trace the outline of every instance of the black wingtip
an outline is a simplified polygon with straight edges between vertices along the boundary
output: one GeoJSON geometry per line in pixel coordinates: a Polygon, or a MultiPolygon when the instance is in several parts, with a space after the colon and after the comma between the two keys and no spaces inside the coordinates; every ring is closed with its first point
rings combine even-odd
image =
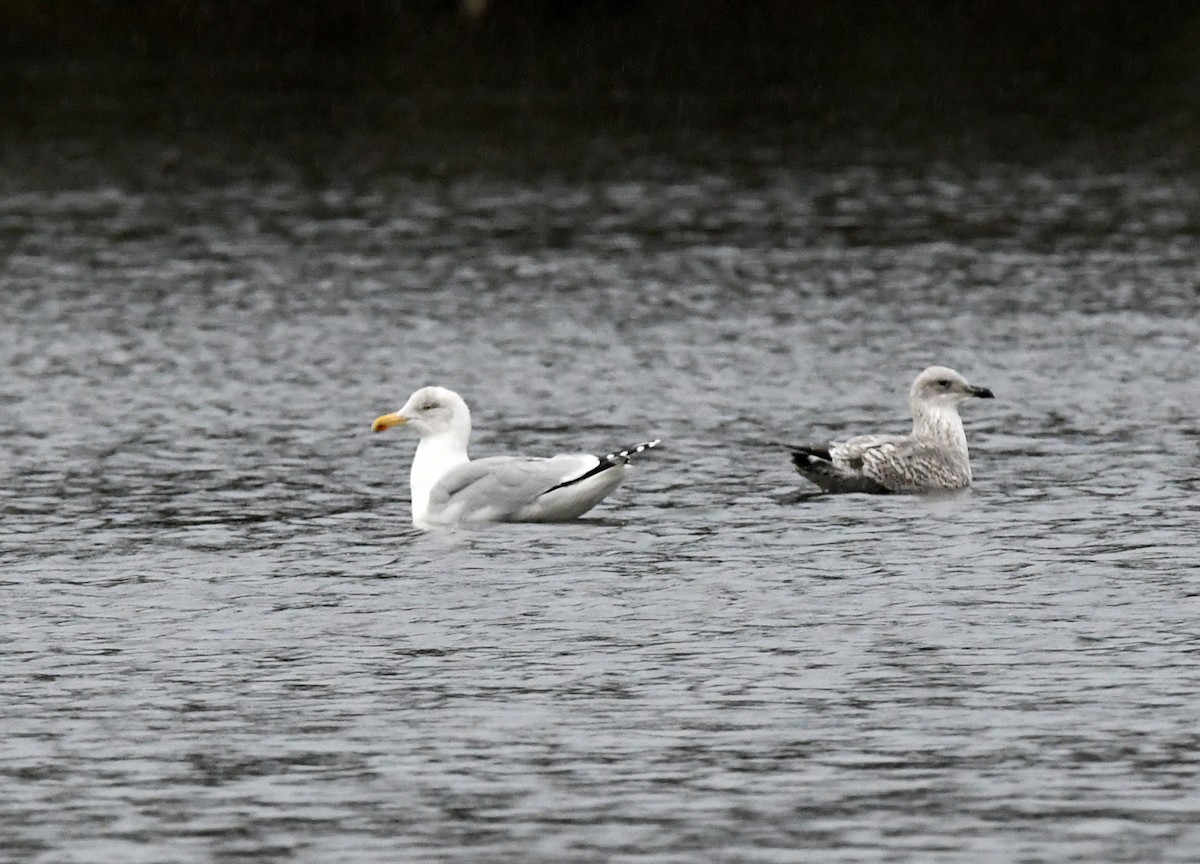
{"type": "Polygon", "coordinates": [[[598,463],[595,467],[580,476],[556,485],[541,494],[547,494],[561,488],[573,485],[615,467],[627,464],[633,456],[658,446],[661,442],[661,438],[648,442],[644,442],[616,452],[597,457],[598,463]]]}
{"type": "Polygon", "coordinates": [[[798,466],[802,464],[808,464],[810,460],[815,459],[827,462],[831,461],[832,457],[828,446],[816,445],[788,445],[792,453],[792,459],[798,466]]]}

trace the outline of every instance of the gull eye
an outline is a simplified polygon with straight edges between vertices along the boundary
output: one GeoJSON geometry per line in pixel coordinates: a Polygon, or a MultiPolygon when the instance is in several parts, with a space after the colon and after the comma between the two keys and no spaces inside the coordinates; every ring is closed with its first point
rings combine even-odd
{"type": "Polygon", "coordinates": [[[421,411],[430,411],[438,407],[437,403],[433,402],[429,402],[421,406],[421,411]]]}
{"type": "Polygon", "coordinates": [[[936,381],[937,386],[941,387],[943,389],[950,389],[952,382],[948,379],[943,378],[936,381]]]}

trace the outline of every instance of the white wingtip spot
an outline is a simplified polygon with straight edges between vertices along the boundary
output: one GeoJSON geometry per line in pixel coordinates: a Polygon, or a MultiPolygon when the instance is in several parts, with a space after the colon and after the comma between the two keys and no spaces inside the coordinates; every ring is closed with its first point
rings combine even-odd
{"type": "Polygon", "coordinates": [[[633,456],[657,446],[661,443],[661,439],[656,439],[652,441],[642,443],[628,449],[608,454],[604,457],[605,461],[616,463],[621,463],[626,462],[633,456]]]}

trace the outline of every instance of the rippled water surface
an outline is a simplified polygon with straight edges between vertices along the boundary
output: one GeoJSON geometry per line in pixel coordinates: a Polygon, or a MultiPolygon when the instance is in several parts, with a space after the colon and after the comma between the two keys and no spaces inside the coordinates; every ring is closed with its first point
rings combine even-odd
{"type": "Polygon", "coordinates": [[[172,158],[151,149],[108,171],[73,162],[61,177],[8,178],[1,193],[0,555],[3,559],[0,843],[5,860],[192,862],[1195,861],[1200,855],[1200,294],[1200,183],[1165,167],[1110,171],[1068,161],[1050,165],[874,163],[805,168],[760,153],[740,167],[617,168],[589,176],[328,176],[252,165],[157,173],[172,158]],[[400,430],[372,437],[369,422],[426,382],[454,386],[473,405],[475,454],[601,450],[661,436],[618,493],[578,523],[418,532],[411,528],[406,479],[415,440],[400,430]],[[997,395],[964,409],[977,484],[971,492],[939,498],[810,495],[775,442],[905,428],[907,385],[931,362],[947,363],[997,395]]]}

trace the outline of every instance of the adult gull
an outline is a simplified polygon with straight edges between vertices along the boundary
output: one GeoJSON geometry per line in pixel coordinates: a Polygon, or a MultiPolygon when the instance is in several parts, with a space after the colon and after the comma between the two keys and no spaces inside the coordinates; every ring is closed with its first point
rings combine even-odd
{"type": "Polygon", "coordinates": [[[371,428],[377,433],[397,425],[409,425],[421,435],[413,461],[410,480],[413,522],[419,529],[473,522],[554,522],[574,519],[594,507],[621,483],[631,457],[659,444],[658,439],[605,455],[572,454],[541,458],[497,456],[473,460],[467,455],[471,424],[469,407],[457,392],[431,385],[417,390],[398,411],[378,417],[371,428]]]}
{"type": "Polygon", "coordinates": [[[862,435],[843,441],[815,445],[791,446],[792,460],[799,473],[826,492],[913,493],[966,488],[972,481],[966,437],[958,409],[960,403],[973,398],[994,398],[990,389],[969,384],[957,371],[941,366],[932,366],[919,373],[911,387],[908,399],[914,423],[909,435],[862,435]]]}

